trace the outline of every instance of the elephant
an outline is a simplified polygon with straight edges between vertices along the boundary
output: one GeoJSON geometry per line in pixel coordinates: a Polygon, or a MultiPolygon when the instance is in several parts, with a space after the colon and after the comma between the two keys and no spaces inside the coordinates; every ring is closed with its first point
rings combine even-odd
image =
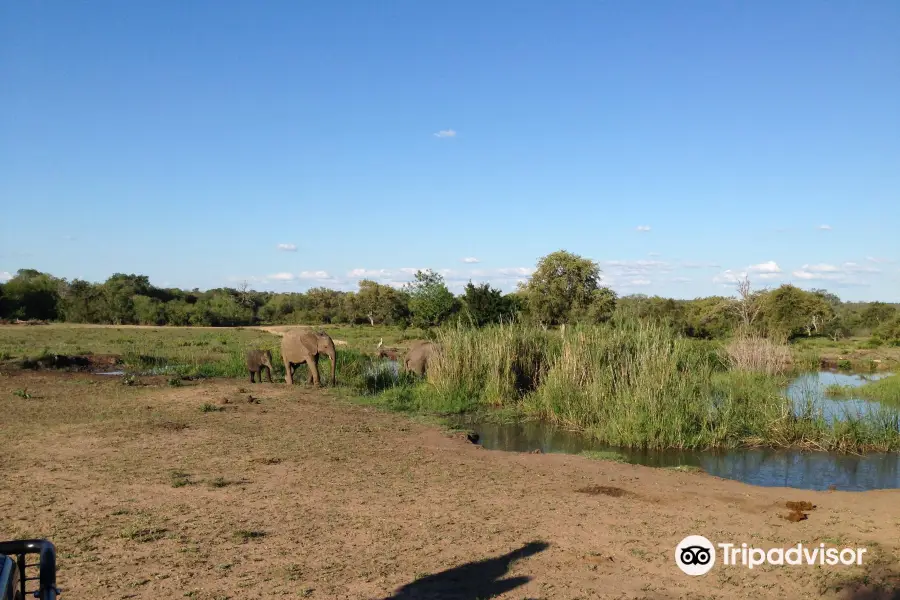
{"type": "Polygon", "coordinates": [[[258,378],[259,383],[263,383],[263,369],[266,369],[268,377],[270,383],[272,383],[272,356],[270,350],[254,350],[247,351],[246,358],[247,367],[250,373],[250,383],[256,383],[255,376],[258,378]]]}
{"type": "Polygon", "coordinates": [[[392,361],[397,362],[399,357],[399,350],[396,348],[388,348],[383,346],[383,337],[377,345],[376,348],[377,349],[376,358],[387,358],[392,361]]]}
{"type": "Polygon", "coordinates": [[[309,373],[308,383],[312,383],[316,386],[320,385],[318,365],[319,355],[327,356],[331,362],[331,386],[335,385],[336,357],[335,345],[331,337],[325,333],[308,330],[291,330],[286,333],[282,340],[282,356],[285,368],[285,378],[288,385],[293,385],[293,369],[300,364],[306,363],[309,373]]]}
{"type": "Polygon", "coordinates": [[[404,365],[407,370],[415,373],[420,376],[425,376],[428,363],[435,353],[440,351],[440,346],[434,342],[428,341],[417,341],[412,343],[404,361],[404,365]]]}
{"type": "Polygon", "coordinates": [[[397,362],[399,355],[399,351],[395,348],[382,348],[378,350],[377,358],[387,358],[392,361],[397,362]]]}

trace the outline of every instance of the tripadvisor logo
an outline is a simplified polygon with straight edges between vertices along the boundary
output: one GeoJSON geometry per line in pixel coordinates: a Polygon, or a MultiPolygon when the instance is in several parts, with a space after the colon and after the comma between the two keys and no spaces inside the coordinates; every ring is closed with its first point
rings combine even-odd
{"type": "Polygon", "coordinates": [[[751,569],[764,564],[777,565],[807,565],[834,566],[838,564],[849,565],[860,565],[867,548],[826,548],[824,543],[807,548],[802,543],[790,548],[774,548],[767,550],[752,547],[747,544],[719,543],[715,545],[703,536],[691,535],[682,540],[675,548],[675,563],[685,573],[692,576],[704,575],[716,564],[717,546],[721,553],[722,563],[727,566],[741,566],[751,569]]]}
{"type": "Polygon", "coordinates": [[[705,537],[696,535],[692,535],[683,539],[676,548],[675,553],[675,557],[676,563],[683,572],[689,575],[694,576],[702,575],[711,570],[715,563],[716,551],[714,545],[705,537]]]}

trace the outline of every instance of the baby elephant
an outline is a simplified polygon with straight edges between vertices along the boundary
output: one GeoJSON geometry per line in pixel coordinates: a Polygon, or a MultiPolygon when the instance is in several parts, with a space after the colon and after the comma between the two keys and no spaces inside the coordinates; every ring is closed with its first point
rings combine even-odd
{"type": "Polygon", "coordinates": [[[255,375],[261,384],[263,381],[262,375],[263,369],[267,369],[269,382],[272,383],[272,356],[269,350],[251,350],[247,352],[246,359],[247,368],[250,372],[250,379],[251,383],[256,383],[255,375]]]}

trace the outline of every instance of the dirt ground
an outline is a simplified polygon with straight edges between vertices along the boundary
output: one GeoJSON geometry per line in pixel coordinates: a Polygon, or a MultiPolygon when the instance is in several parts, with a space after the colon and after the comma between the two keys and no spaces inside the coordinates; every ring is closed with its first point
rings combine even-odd
{"type": "Polygon", "coordinates": [[[900,585],[900,491],[820,492],[754,487],[705,475],[605,462],[577,456],[505,453],[485,450],[441,428],[303,387],[212,379],[171,388],[163,378],[146,378],[129,387],[120,378],[78,373],[16,371],[0,375],[0,424],[6,451],[0,466],[0,538],[47,537],[57,545],[62,598],[192,598],[205,599],[285,597],[411,600],[417,598],[585,599],[590,598],[888,598],[900,585]],[[673,562],[676,543],[690,534],[768,549],[798,544],[867,547],[863,566],[764,566],[752,570],[718,565],[701,578],[684,575],[673,562]],[[800,523],[785,520],[785,502],[804,500],[816,505],[800,523]]]}

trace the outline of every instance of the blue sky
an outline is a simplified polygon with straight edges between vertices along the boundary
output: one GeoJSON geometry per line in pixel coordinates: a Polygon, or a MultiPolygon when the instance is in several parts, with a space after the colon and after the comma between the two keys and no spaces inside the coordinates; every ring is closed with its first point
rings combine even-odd
{"type": "Polygon", "coordinates": [[[398,285],[418,267],[442,271],[456,292],[470,277],[511,291],[543,255],[562,248],[599,261],[606,282],[619,292],[685,297],[733,293],[733,280],[746,272],[756,288],[787,283],[830,289],[844,298],[900,301],[900,7],[895,0],[756,2],[425,2],[417,1],[93,2],[7,2],[0,5],[0,223],[0,278],[25,267],[97,281],[116,271],[147,274],[156,285],[208,288],[248,281],[257,289],[300,290],[319,285],[351,290],[362,275],[398,285]]]}

